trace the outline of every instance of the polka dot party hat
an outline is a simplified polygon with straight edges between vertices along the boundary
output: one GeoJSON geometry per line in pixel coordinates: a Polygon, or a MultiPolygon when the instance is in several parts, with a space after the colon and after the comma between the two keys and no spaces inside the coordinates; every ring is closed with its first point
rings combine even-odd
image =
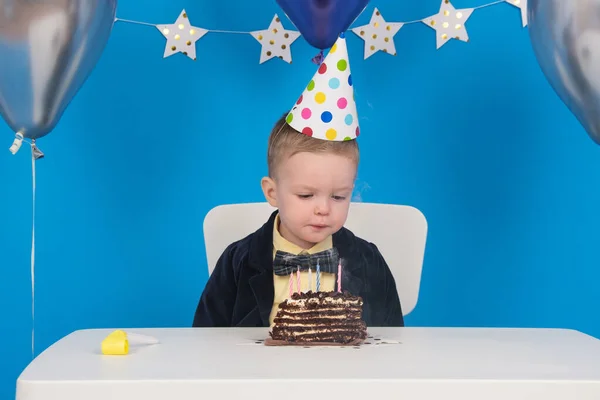
{"type": "Polygon", "coordinates": [[[334,141],[352,140],[359,136],[360,132],[349,61],[345,37],[343,32],[330,50],[328,54],[286,118],[287,123],[296,130],[309,136],[320,139],[334,141]]]}

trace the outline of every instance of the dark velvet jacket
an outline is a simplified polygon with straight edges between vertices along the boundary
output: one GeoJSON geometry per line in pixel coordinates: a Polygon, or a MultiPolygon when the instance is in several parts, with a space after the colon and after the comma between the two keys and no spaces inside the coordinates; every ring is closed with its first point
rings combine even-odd
{"type": "MultiPolygon", "coordinates": [[[[264,225],[254,233],[228,246],[221,256],[202,293],[193,321],[193,327],[268,327],[274,298],[273,267],[273,228],[277,210],[264,225]]],[[[375,245],[357,237],[345,227],[332,236],[333,243],[345,265],[342,275],[342,290],[364,298],[363,319],[368,326],[404,326],[404,321],[394,279],[389,268],[375,245]]]]}

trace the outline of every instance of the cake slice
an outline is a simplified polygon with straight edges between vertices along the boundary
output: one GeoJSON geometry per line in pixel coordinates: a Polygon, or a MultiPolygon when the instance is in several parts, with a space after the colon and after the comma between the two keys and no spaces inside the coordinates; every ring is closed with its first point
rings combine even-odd
{"type": "Polygon", "coordinates": [[[323,344],[331,343],[340,344],[358,344],[367,338],[367,327],[362,318],[363,299],[346,292],[314,292],[310,291],[305,293],[294,293],[291,298],[282,302],[279,306],[270,335],[273,340],[296,344],[318,343],[323,344]]]}

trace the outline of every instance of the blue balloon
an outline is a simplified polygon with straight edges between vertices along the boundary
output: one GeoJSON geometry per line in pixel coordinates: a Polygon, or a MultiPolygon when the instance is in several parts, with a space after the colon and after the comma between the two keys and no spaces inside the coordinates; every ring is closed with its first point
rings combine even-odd
{"type": "Polygon", "coordinates": [[[279,5],[307,42],[313,46],[322,50],[329,48],[335,43],[341,33],[347,30],[352,23],[368,5],[369,0],[276,0],[279,5]]]}

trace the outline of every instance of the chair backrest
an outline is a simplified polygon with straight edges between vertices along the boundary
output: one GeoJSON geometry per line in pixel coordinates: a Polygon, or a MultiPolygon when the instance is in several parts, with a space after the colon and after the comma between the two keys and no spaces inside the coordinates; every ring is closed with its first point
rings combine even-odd
{"type": "MultiPolygon", "coordinates": [[[[376,244],[391,270],[395,280],[405,316],[415,308],[418,298],[427,232],[427,222],[423,214],[412,206],[368,203],[351,203],[349,214],[345,226],[360,238],[376,244]]],[[[219,258],[228,245],[254,232],[264,224],[275,209],[265,202],[224,205],[218,206],[209,211],[204,220],[204,234],[209,275],[211,274],[219,258]]]]}

